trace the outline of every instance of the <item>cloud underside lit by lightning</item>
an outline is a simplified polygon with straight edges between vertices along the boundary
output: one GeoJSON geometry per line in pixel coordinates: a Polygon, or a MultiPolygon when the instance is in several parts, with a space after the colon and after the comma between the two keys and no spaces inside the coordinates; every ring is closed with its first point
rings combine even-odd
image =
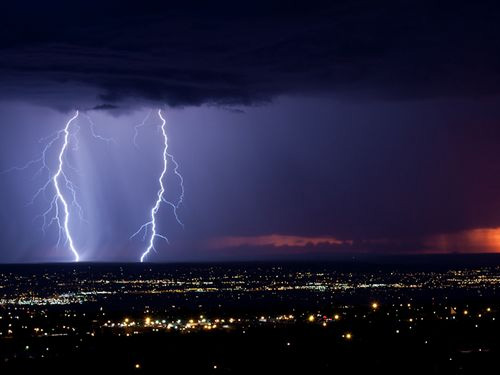
{"type": "MultiPolygon", "coordinates": [[[[168,238],[157,231],[157,215],[162,202],[172,207],[175,218],[178,224],[184,228],[184,224],[180,219],[177,212],[184,199],[184,180],[179,171],[179,165],[172,154],[168,153],[168,138],[166,130],[166,121],[162,115],[161,108],[157,112],[162,123],[160,127],[163,139],[163,151],[162,156],[163,164],[163,168],[158,179],[159,187],[155,203],[150,212],[150,220],[141,226],[138,231],[133,234],[131,238],[143,233],[143,240],[145,240],[149,232],[149,238],[147,247],[140,257],[142,263],[152,250],[156,251],[155,242],[157,238],[165,240],[168,244],[168,238]],[[173,173],[179,178],[181,190],[179,197],[175,203],[168,201],[165,197],[165,189],[164,180],[167,173],[168,163],[169,158],[174,166],[173,173]]],[[[145,124],[151,113],[150,111],[143,122],[135,127],[135,132],[133,141],[135,146],[138,147],[136,141],[138,133],[138,128],[145,126],[145,124]]]]}

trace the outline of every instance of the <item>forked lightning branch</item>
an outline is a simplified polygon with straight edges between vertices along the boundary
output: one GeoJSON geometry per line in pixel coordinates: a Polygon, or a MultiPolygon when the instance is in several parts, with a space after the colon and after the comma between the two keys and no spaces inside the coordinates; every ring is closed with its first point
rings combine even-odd
{"type": "MultiPolygon", "coordinates": [[[[44,234],[48,228],[55,226],[58,235],[57,246],[63,245],[67,247],[76,262],[80,260],[80,253],[74,239],[71,229],[75,224],[74,212],[80,221],[85,221],[82,206],[78,201],[77,186],[72,180],[68,171],[75,168],[67,163],[67,153],[73,143],[73,150],[78,151],[79,135],[80,127],[76,122],[80,115],[78,109],[73,116],[66,122],[64,127],[53,134],[40,140],[45,145],[38,157],[29,161],[25,165],[11,168],[3,172],[23,171],[33,166],[39,166],[36,175],[44,174],[48,175],[45,181],[36,191],[29,203],[32,204],[42,196],[50,196],[47,208],[36,217],[42,219],[42,230],[44,234]],[[51,167],[49,160],[49,153],[54,148],[57,152],[56,168],[51,167]]],[[[159,189],[153,206],[150,212],[150,220],[141,226],[132,238],[142,232],[144,241],[148,237],[148,245],[139,258],[142,263],[152,250],[156,251],[155,240],[162,239],[168,242],[167,237],[159,233],[157,227],[157,214],[162,204],[166,204],[172,208],[176,220],[183,228],[184,226],[177,213],[184,199],[184,180],[179,171],[179,165],[172,154],[168,152],[168,139],[166,129],[166,121],[160,109],[157,113],[161,121],[161,129],[163,141],[162,153],[163,167],[158,178],[159,189]],[[174,164],[173,171],[180,181],[181,193],[175,202],[168,201],[165,197],[165,179],[169,160],[174,164]]],[[[97,135],[95,125],[89,115],[83,114],[89,125],[90,133],[95,140],[110,142],[114,140],[97,135]]],[[[136,140],[139,128],[144,126],[151,113],[150,111],[143,122],[135,127],[134,143],[137,147],[136,140]]]]}

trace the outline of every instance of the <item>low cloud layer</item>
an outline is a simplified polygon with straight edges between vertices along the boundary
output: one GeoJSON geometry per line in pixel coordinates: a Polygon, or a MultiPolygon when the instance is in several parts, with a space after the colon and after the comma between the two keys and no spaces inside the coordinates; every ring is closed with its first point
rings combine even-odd
{"type": "Polygon", "coordinates": [[[208,246],[214,248],[226,248],[246,246],[258,246],[287,247],[307,247],[321,245],[339,245],[352,244],[352,241],[345,241],[337,239],[334,237],[307,237],[273,234],[272,235],[239,237],[223,237],[214,239],[208,242],[208,246]]]}

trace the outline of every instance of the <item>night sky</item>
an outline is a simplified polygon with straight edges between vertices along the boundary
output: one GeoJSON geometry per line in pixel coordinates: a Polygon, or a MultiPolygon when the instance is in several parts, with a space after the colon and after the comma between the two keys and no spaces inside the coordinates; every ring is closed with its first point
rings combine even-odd
{"type": "MultiPolygon", "coordinates": [[[[168,237],[170,244],[159,241],[149,261],[174,261],[300,259],[340,255],[500,252],[500,6],[494,1],[347,1],[157,2],[119,1],[93,2],[76,0],[3,2],[0,6],[0,171],[37,159],[44,146],[40,139],[60,130],[78,109],[79,143],[72,143],[66,158],[84,214],[83,222],[72,212],[70,227],[84,261],[137,261],[146,244],[131,236],[147,219],[158,190],[162,148],[157,111],[161,107],[166,118],[170,152],[176,157],[185,181],[185,202],[177,211],[186,228],[177,225],[171,207],[163,205],[158,214],[158,229],[168,237]],[[91,117],[100,136],[114,138],[113,143],[93,139],[85,114],[91,117]],[[133,145],[134,129],[153,110],[149,117],[133,145]]],[[[64,243],[57,246],[57,230],[52,226],[43,234],[39,214],[46,209],[51,192],[29,204],[31,198],[49,176],[32,167],[0,174],[0,262],[70,261],[72,257],[64,243]]],[[[171,163],[165,181],[168,199],[175,200],[181,191],[171,163]]]]}

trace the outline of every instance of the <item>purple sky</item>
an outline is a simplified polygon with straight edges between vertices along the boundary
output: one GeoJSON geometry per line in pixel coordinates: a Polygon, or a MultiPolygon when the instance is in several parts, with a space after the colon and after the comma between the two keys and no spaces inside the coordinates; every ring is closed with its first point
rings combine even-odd
{"type": "MultiPolygon", "coordinates": [[[[307,253],[395,253],[441,251],[496,251],[495,232],[483,232],[464,242],[463,232],[471,229],[500,227],[499,204],[496,198],[500,181],[500,162],[497,150],[500,134],[494,121],[498,107],[495,102],[440,100],[389,103],[376,101],[353,103],[323,98],[279,98],[272,104],[244,109],[243,114],[206,106],[166,110],[169,151],[176,156],[185,179],[186,197],[179,213],[186,226],[184,230],[175,223],[171,208],[164,204],[159,214],[159,229],[170,238],[171,245],[158,243],[159,252],[153,260],[249,259],[307,253]]],[[[147,219],[158,188],[157,178],[161,170],[162,143],[158,131],[159,119],[153,114],[137,137],[138,149],[133,146],[134,126],[141,122],[149,110],[145,107],[115,116],[105,111],[89,112],[100,135],[115,139],[115,143],[107,144],[91,138],[83,115],[76,121],[81,127],[79,149],[68,152],[69,160],[80,172],[74,175],[87,222],[80,222],[74,213],[71,227],[84,260],[136,260],[145,245],[141,241],[127,239],[147,219]]],[[[43,182],[43,178],[33,178],[36,168],[2,175],[1,186],[5,198],[1,214],[3,251],[2,260],[9,261],[72,259],[66,247],[55,248],[56,230],[52,227],[43,236],[40,220],[33,220],[48,204],[42,198],[27,206],[32,195],[43,182]]],[[[4,103],[0,108],[6,132],[2,140],[1,169],[20,164],[35,157],[43,146],[37,140],[63,126],[71,114],[21,103],[4,103]]],[[[166,180],[168,199],[174,199],[181,190],[171,168],[166,180]]]]}
{"type": "MultiPolygon", "coordinates": [[[[159,242],[151,261],[247,259],[334,254],[395,254],[441,252],[500,252],[500,98],[497,18],[500,8],[493,1],[470,5],[453,2],[430,6],[416,1],[391,3],[380,9],[373,2],[257,3],[238,9],[229,3],[196,8],[192,3],[172,5],[105,2],[99,9],[81,1],[48,4],[33,3],[30,13],[16,4],[5,4],[0,17],[0,169],[5,170],[36,158],[44,146],[38,140],[60,129],[78,108],[82,113],[75,124],[81,127],[78,150],[72,140],[67,161],[79,171],[67,170],[79,187],[78,194],[86,221],[80,221],[72,211],[70,226],[83,260],[136,261],[146,244],[129,236],[146,222],[158,188],[162,147],[158,117],[153,114],[139,134],[138,149],[133,146],[134,129],[151,109],[164,108],[170,151],[175,155],[185,180],[186,200],[178,212],[186,227],[179,228],[168,205],[163,205],[158,215],[159,230],[168,236],[170,245],[159,242]],[[90,136],[85,113],[92,117],[98,133],[116,140],[112,143],[100,142],[90,136]]],[[[0,213],[0,262],[55,261],[72,260],[66,245],[56,246],[58,232],[52,226],[43,234],[38,216],[48,205],[42,196],[31,205],[26,205],[45,179],[33,168],[1,174],[2,209],[0,213]]],[[[169,200],[179,195],[178,181],[170,168],[165,181],[169,200]]],[[[55,164],[56,153],[48,157],[55,164]]]]}

